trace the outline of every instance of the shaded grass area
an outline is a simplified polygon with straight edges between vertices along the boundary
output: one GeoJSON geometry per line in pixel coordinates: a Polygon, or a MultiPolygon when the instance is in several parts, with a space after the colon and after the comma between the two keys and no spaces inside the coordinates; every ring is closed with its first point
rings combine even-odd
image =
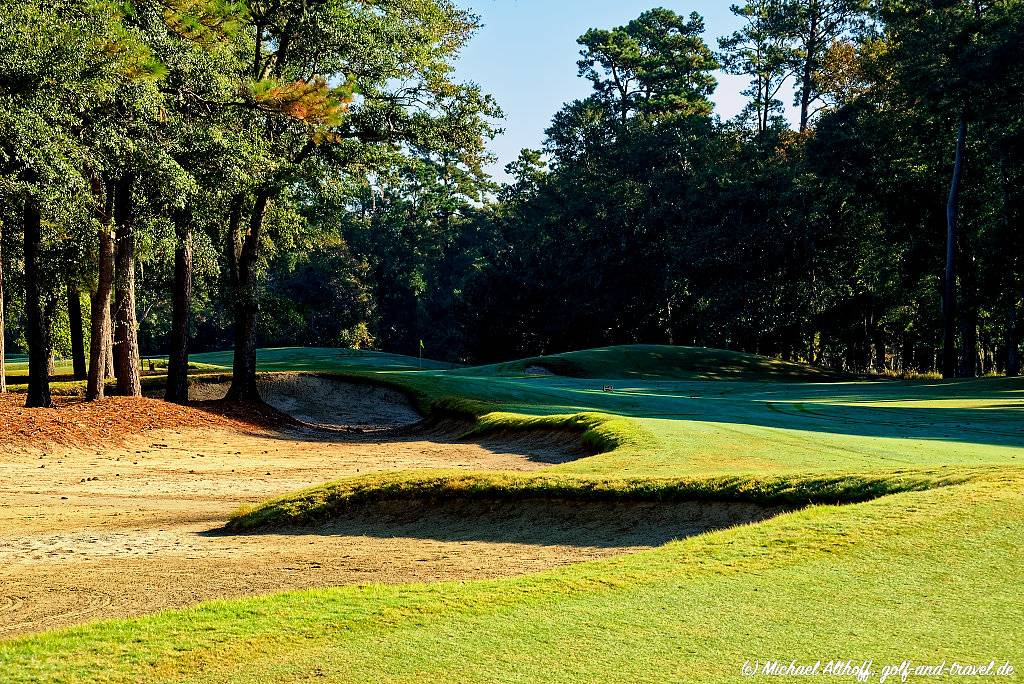
{"type": "MultiPolygon", "coordinates": [[[[440,370],[455,369],[457,364],[373,351],[327,348],[274,348],[258,350],[258,360],[261,372],[285,371],[334,372],[440,370]]],[[[232,364],[233,351],[191,354],[189,367],[191,373],[197,376],[229,372],[232,364]]],[[[85,381],[73,381],[71,361],[59,360],[55,363],[51,392],[56,396],[81,397],[85,395],[85,381]]],[[[28,363],[25,355],[8,355],[6,370],[9,390],[13,392],[27,392],[28,363]]],[[[143,391],[161,389],[166,381],[166,358],[153,357],[142,360],[143,391]]],[[[111,379],[106,386],[113,390],[116,384],[111,379]]]]}
{"type": "Polygon", "coordinates": [[[995,378],[950,382],[754,383],[736,382],[638,381],[603,392],[600,380],[458,375],[442,372],[404,373],[362,373],[363,377],[404,388],[415,395],[421,410],[481,421],[490,414],[516,414],[501,419],[504,424],[528,424],[536,417],[606,414],[623,421],[615,432],[635,437],[629,444],[594,457],[559,466],[560,471],[595,474],[626,473],[631,475],[728,474],[897,469],[949,465],[1018,465],[1024,458],[1024,379],[995,378]]]}
{"type": "Polygon", "coordinates": [[[668,503],[696,501],[713,502],[743,502],[769,506],[799,507],[814,504],[844,504],[861,502],[895,493],[949,486],[992,475],[998,471],[983,469],[975,471],[915,471],[875,474],[838,474],[828,476],[610,479],[559,475],[523,475],[507,473],[423,472],[390,473],[349,478],[307,489],[239,510],[228,523],[227,529],[237,531],[323,523],[359,507],[383,501],[432,502],[474,499],[513,502],[537,499],[563,502],[668,503]]]}
{"type": "MultiPolygon", "coordinates": [[[[57,365],[56,374],[51,380],[50,387],[51,395],[59,397],[84,398],[86,391],[86,380],[73,380],[70,367],[66,368],[57,365]]],[[[141,374],[141,384],[144,392],[156,392],[165,388],[167,378],[166,363],[156,365],[153,371],[144,363],[141,374]]],[[[17,369],[8,375],[8,390],[15,393],[27,393],[27,366],[22,373],[17,369]]],[[[213,374],[224,374],[224,367],[190,362],[189,367],[191,376],[199,378],[213,374]]],[[[116,394],[116,379],[108,379],[105,383],[105,393],[112,395],[116,394]]]]}
{"type": "Polygon", "coordinates": [[[458,374],[475,375],[522,375],[538,368],[557,375],[575,378],[626,379],[723,380],[737,380],[783,382],[825,382],[851,378],[845,375],[799,363],[783,361],[753,354],[715,349],[659,345],[625,345],[528,358],[504,363],[457,370],[458,374]]]}
{"type": "Polygon", "coordinates": [[[921,492],[907,492],[847,507],[815,506],[760,523],[693,537],[650,551],[508,580],[427,585],[345,587],[210,604],[129,621],[113,621],[0,643],[0,669],[6,682],[234,682],[508,682],[739,681],[744,659],[875,659],[875,682],[883,663],[912,661],[1019,662],[1024,655],[1024,640],[1019,629],[1019,579],[1007,570],[1024,564],[1024,487],[1017,476],[1003,481],[979,481],[921,492]]]}
{"type": "MultiPolygon", "coordinates": [[[[374,351],[331,348],[315,348],[294,347],[290,348],[266,348],[257,350],[259,369],[266,372],[279,371],[296,371],[327,372],[365,369],[372,370],[406,371],[423,370],[444,370],[457,368],[457,364],[447,363],[426,358],[421,360],[415,357],[374,351]]],[[[233,351],[193,354],[190,359],[194,362],[228,368],[232,365],[233,351]]]]}

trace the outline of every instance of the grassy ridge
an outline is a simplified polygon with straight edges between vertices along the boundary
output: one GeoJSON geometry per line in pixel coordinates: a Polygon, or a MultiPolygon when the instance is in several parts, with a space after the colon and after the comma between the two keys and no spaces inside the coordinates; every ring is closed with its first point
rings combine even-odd
{"type": "Polygon", "coordinates": [[[851,378],[840,374],[799,363],[783,361],[753,354],[715,349],[659,345],[623,345],[528,358],[504,363],[456,370],[455,373],[466,375],[524,375],[531,369],[538,368],[561,376],[577,378],[620,379],[724,380],[770,381],[775,382],[825,382],[851,378]]]}
{"type": "Polygon", "coordinates": [[[1019,430],[1024,401],[1024,379],[999,378],[946,382],[891,382],[804,383],[657,381],[616,382],[613,392],[602,391],[603,381],[590,379],[468,375],[445,372],[364,372],[364,377],[402,388],[415,395],[422,410],[444,412],[474,421],[490,414],[517,414],[504,422],[528,423],[530,417],[594,414],[614,415],[630,424],[623,431],[647,434],[649,440],[554,467],[560,471],[580,474],[670,477],[682,474],[703,475],[867,471],[921,467],[1019,465],[1024,459],[1024,431],[1019,430]]]}
{"type": "Polygon", "coordinates": [[[854,473],[825,476],[685,478],[663,479],[615,479],[557,475],[523,475],[508,473],[467,473],[463,471],[424,471],[378,474],[349,478],[317,486],[239,510],[226,526],[229,530],[244,531],[270,527],[308,525],[324,522],[358,507],[382,501],[429,501],[480,499],[507,501],[541,499],[574,502],[676,502],[691,501],[740,502],[798,507],[815,504],[850,504],[900,492],[917,491],[959,484],[996,475],[998,471],[981,469],[974,471],[914,471],[875,474],[854,473]]]}

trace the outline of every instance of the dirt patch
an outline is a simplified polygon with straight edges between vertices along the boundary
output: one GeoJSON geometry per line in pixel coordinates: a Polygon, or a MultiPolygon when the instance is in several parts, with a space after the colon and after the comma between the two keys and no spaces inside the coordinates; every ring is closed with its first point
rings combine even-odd
{"type": "MultiPolygon", "coordinates": [[[[273,373],[259,376],[258,385],[263,400],[272,407],[309,425],[327,429],[357,431],[378,431],[410,426],[420,421],[421,417],[405,395],[392,389],[375,385],[349,382],[337,379],[290,373],[273,373]]],[[[227,393],[230,384],[196,382],[190,388],[190,400],[207,401],[222,399],[227,393]]]]}

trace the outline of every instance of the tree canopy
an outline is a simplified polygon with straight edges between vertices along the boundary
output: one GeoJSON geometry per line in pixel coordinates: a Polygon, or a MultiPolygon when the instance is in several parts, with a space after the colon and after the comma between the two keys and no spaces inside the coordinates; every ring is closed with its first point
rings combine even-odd
{"type": "Polygon", "coordinates": [[[1017,0],[752,0],[732,7],[742,27],[715,41],[700,15],[655,8],[620,27],[594,27],[579,38],[579,74],[593,90],[554,113],[543,149],[522,151],[503,186],[488,178],[488,141],[499,132],[500,108],[477,85],[456,80],[452,64],[480,23],[451,0],[0,0],[0,303],[7,351],[28,353],[31,367],[30,405],[47,405],[51,356],[73,356],[76,377],[88,376],[88,397],[100,398],[113,375],[120,393],[139,394],[139,356],[169,355],[168,399],[187,400],[188,351],[235,347],[232,399],[254,399],[258,344],[372,347],[462,361],[488,361],[618,343],[649,342],[703,345],[768,354],[853,372],[972,374],[1019,371],[1020,310],[1024,288],[1020,250],[1024,4],[1017,0]],[[718,69],[749,78],[747,109],[734,120],[721,120],[712,103],[718,69]],[[794,93],[794,125],[784,116],[789,92],[794,93]]]}

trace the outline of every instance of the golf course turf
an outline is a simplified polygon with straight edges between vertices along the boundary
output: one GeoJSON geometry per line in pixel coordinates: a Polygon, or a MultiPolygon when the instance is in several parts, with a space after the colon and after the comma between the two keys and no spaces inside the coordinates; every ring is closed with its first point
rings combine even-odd
{"type": "MultiPolygon", "coordinates": [[[[534,501],[670,504],[674,502],[745,503],[785,507],[767,519],[669,542],[659,548],[507,579],[436,584],[347,586],[212,603],[130,620],[108,621],[0,642],[0,682],[379,682],[663,682],[741,681],[745,661],[873,661],[874,682],[888,663],[1012,663],[1018,673],[998,681],[1017,681],[1024,668],[1024,603],[1024,380],[1000,378],[959,381],[867,381],[728,352],[639,346],[597,350],[480,368],[457,368],[391,355],[300,349],[260,351],[261,370],[327,374],[393,386],[412,396],[429,419],[459,421],[467,435],[543,430],[584,442],[590,454],[531,473],[420,471],[379,473],[328,483],[240,510],[229,526],[230,533],[317,525],[374,502],[403,501],[426,505],[478,499],[510,507],[534,501]]],[[[229,362],[225,355],[195,355],[193,361],[212,371],[229,362]]]]}

